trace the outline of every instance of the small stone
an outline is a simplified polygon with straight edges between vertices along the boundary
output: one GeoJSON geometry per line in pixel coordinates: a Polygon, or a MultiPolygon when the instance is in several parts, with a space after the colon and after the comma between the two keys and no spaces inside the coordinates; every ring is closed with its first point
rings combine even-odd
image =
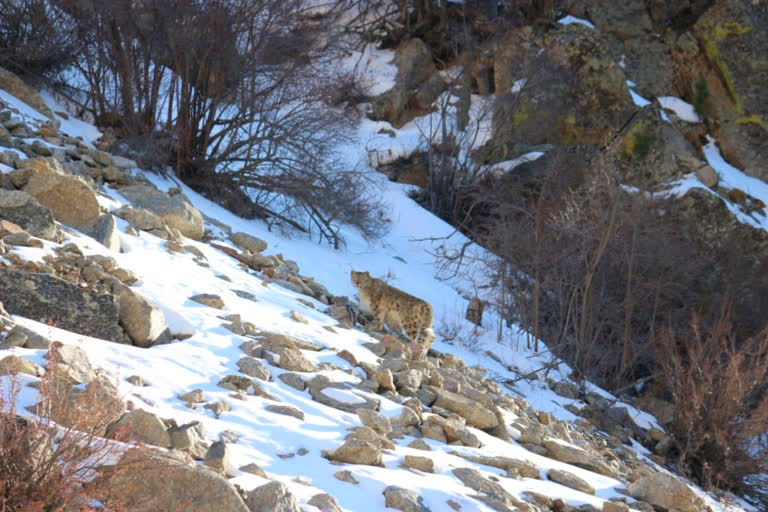
{"type": "Polygon", "coordinates": [[[272,377],[271,373],[265,364],[257,358],[247,356],[240,359],[237,364],[240,371],[246,375],[265,381],[270,381],[272,377]]]}
{"type": "Polygon", "coordinates": [[[392,431],[392,427],[389,418],[371,409],[357,409],[355,412],[358,416],[363,424],[378,433],[378,434],[385,435],[392,431]]]}
{"type": "Polygon", "coordinates": [[[271,412],[279,414],[291,416],[300,420],[303,421],[305,416],[303,412],[296,408],[291,406],[283,405],[275,405],[271,404],[266,406],[265,409],[271,412]]]}
{"type": "Polygon", "coordinates": [[[307,388],[305,381],[301,377],[301,376],[295,373],[284,373],[280,374],[278,378],[284,383],[289,386],[299,391],[303,391],[307,388]]]}
{"type": "Polygon", "coordinates": [[[348,470],[338,471],[338,472],[334,473],[334,477],[341,481],[350,483],[355,484],[359,484],[359,481],[355,479],[351,471],[348,470]]]}
{"type": "Polygon", "coordinates": [[[212,403],[208,403],[203,407],[212,411],[217,418],[224,412],[231,411],[231,406],[227,402],[223,401],[219,401],[212,403]]]}
{"type": "Polygon", "coordinates": [[[407,446],[411,448],[427,451],[431,451],[432,450],[429,444],[427,443],[422,439],[414,439],[414,440],[410,442],[407,446]]]}
{"type": "Polygon", "coordinates": [[[420,456],[406,455],[403,462],[403,467],[409,468],[413,468],[424,472],[433,473],[434,471],[434,462],[427,457],[420,456]]]}
{"type": "Polygon", "coordinates": [[[242,471],[247,473],[256,475],[261,477],[267,479],[268,477],[264,470],[261,467],[254,463],[250,463],[246,465],[239,468],[241,472],[242,471]]]}
{"type": "Polygon", "coordinates": [[[190,403],[201,403],[205,402],[205,397],[204,393],[202,389],[196,389],[189,392],[179,395],[178,398],[183,401],[190,403]]]}
{"type": "Polygon", "coordinates": [[[226,306],[223,300],[219,295],[213,294],[199,294],[188,298],[190,300],[217,309],[222,309],[226,306]]]}
{"type": "Polygon", "coordinates": [[[382,464],[382,454],[380,449],[372,443],[358,439],[352,438],[347,441],[335,451],[324,454],[327,458],[334,461],[355,464],[360,464],[378,466],[382,464]]]}
{"type": "Polygon", "coordinates": [[[629,512],[630,509],[626,503],[615,501],[604,501],[603,503],[602,512],[629,512]]]}
{"type": "Polygon", "coordinates": [[[284,483],[278,481],[274,481],[247,492],[245,500],[250,512],[302,512],[295,497],[284,483]]]}
{"type": "Polygon", "coordinates": [[[550,469],[547,473],[547,477],[551,480],[565,486],[579,491],[584,493],[594,495],[595,493],[595,488],[583,479],[567,471],[556,469],[550,469]]]}
{"type": "Polygon", "coordinates": [[[307,324],[309,324],[309,321],[302,315],[294,310],[290,310],[290,317],[294,320],[300,323],[307,324]]]}

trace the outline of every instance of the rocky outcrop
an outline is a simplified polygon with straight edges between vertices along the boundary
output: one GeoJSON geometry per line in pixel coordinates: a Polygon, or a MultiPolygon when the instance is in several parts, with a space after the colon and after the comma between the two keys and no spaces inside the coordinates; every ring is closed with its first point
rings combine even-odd
{"type": "Polygon", "coordinates": [[[202,214],[190,204],[188,200],[181,194],[170,196],[148,185],[131,185],[120,189],[120,193],[136,207],[148,210],[159,216],[168,227],[178,230],[182,235],[198,241],[202,236],[204,231],[202,214]]]}
{"type": "Polygon", "coordinates": [[[119,303],[117,298],[110,294],[85,291],[81,287],[49,274],[30,272],[0,267],[0,294],[7,310],[11,313],[23,316],[45,323],[51,323],[60,328],[86,335],[123,343],[128,341],[119,323],[119,303]]]}
{"type": "Polygon", "coordinates": [[[371,103],[372,112],[368,114],[371,119],[387,121],[395,127],[399,128],[409,121],[430,111],[433,103],[446,87],[445,81],[436,70],[430,50],[421,39],[413,38],[402,43],[396,50],[394,62],[398,69],[395,81],[395,86],[390,90],[374,98],[371,103]]]}
{"type": "Polygon", "coordinates": [[[643,477],[629,484],[627,488],[631,496],[665,509],[674,509],[683,512],[697,512],[704,508],[703,502],[692,489],[670,474],[660,473],[654,473],[643,477]]]}

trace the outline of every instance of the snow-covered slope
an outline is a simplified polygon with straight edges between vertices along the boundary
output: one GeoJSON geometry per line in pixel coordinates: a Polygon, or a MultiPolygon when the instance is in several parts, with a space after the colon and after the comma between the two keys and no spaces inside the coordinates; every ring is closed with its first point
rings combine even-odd
{"type": "MultiPolygon", "coordinates": [[[[163,240],[142,230],[137,236],[125,233],[128,223],[118,218],[121,253],[110,251],[89,237],[70,231],[64,243],[75,243],[85,255],[109,255],[139,278],[132,288],[162,309],[172,332],[185,338],[147,349],[90,338],[15,315],[14,321],[50,339],[83,347],[93,365],[119,379],[120,392],[135,406],[181,425],[196,421],[203,423],[206,442],[229,439],[232,481],[246,491],[266,484],[267,479],[237,469],[253,462],[264,470],[268,479],[283,481],[307,511],[320,510],[306,503],[319,492],[333,495],[344,511],[385,511],[384,489],[393,485],[415,491],[431,511],[450,510],[455,504],[463,511],[501,510],[490,503],[476,499],[477,491],[458,478],[453,469],[472,468],[519,500],[530,500],[533,492],[575,506],[588,504],[602,511],[604,500],[626,498],[626,481],[563,462],[527,444],[499,439],[480,429],[467,428],[480,441],[481,447],[459,446],[425,438],[430,451],[408,447],[414,437],[393,438],[394,448],[383,450],[382,466],[331,463],[322,453],[342,446],[350,428],[362,426],[358,415],[323,404],[279,379],[286,372],[272,359],[263,359],[273,379],[257,383],[269,397],[250,394],[233,398],[232,391],[217,385],[224,376],[239,374],[238,362],[244,355],[239,346],[253,337],[237,335],[225,328],[224,316],[237,315],[256,326],[257,331],[284,334],[319,345],[321,350],[301,350],[319,370],[300,374],[306,382],[323,375],[333,382],[351,385],[330,393],[337,400],[355,405],[370,397],[379,401],[379,413],[394,419],[402,413],[405,396],[368,392],[356,386],[366,379],[366,371],[336,354],[346,349],[359,362],[379,366],[383,361],[368,346],[379,341],[359,328],[343,328],[325,312],[327,305],[274,283],[207,243],[183,239],[183,245],[196,248],[204,257],[168,251],[163,240]],[[540,475],[511,477],[492,465],[469,461],[466,457],[507,457],[530,462],[540,475]],[[191,410],[177,395],[201,389],[206,403],[226,401],[232,409],[217,415],[201,405],[191,410]],[[591,495],[548,479],[552,469],[564,470],[588,483],[596,491],[591,495]],[[426,456],[434,462],[434,473],[400,467],[407,455],[426,456]],[[224,300],[224,309],[216,309],[188,299],[196,294],[216,294],[224,300]],[[303,419],[267,410],[277,403],[302,411],[303,419]],[[350,471],[359,484],[340,480],[333,475],[342,469],[350,471]],[[138,387],[125,380],[139,375],[147,385],[138,387]],[[295,311],[307,322],[296,321],[295,311]]],[[[566,437],[577,451],[586,441],[573,410],[586,405],[578,399],[563,397],[551,391],[546,379],[566,382],[569,369],[563,364],[539,372],[535,378],[519,378],[546,367],[551,358],[547,352],[535,354],[527,347],[525,334],[505,326],[497,343],[498,320],[491,311],[478,329],[463,318],[474,281],[465,277],[439,282],[435,251],[442,246],[461,248],[466,239],[407,197],[408,187],[392,183],[371,170],[371,176],[388,208],[391,229],[384,239],[368,243],[352,229],[343,232],[348,245],[338,251],[299,237],[271,232],[263,222],[243,220],[175,181],[135,169],[134,176],[148,180],[161,190],[178,187],[209,220],[205,226],[218,244],[232,246],[219,224],[263,239],[268,245],[265,255],[280,253],[298,264],[301,273],[324,285],[332,295],[356,296],[348,275],[351,269],[363,270],[429,302],[435,310],[436,352],[455,355],[470,366],[478,366],[509,395],[531,404],[538,413],[551,413],[566,437]],[[459,333],[455,340],[446,340],[442,335],[452,328],[459,333]],[[471,337],[475,340],[470,347],[461,344],[471,337]]],[[[349,159],[366,160],[365,148],[379,128],[366,120],[361,127],[359,145],[345,148],[349,159]]],[[[44,349],[0,348],[0,359],[14,353],[45,367],[44,349]]],[[[93,126],[70,120],[60,130],[91,141],[99,134],[93,126]]],[[[9,248],[24,260],[39,261],[57,245],[47,241],[44,248],[9,248]]],[[[116,188],[104,187],[100,205],[111,211],[128,202],[116,188]]],[[[0,98],[33,125],[42,120],[24,104],[4,93],[0,98]]],[[[644,428],[659,427],[653,418],[626,405],[635,423],[644,428]]],[[[627,447],[641,462],[649,454],[636,442],[627,447]]],[[[510,432],[515,436],[515,414],[508,410],[503,413],[510,432]]],[[[35,396],[25,389],[19,413],[35,396]]],[[[466,268],[468,274],[482,279],[480,268],[466,268]]],[[[474,244],[469,250],[479,257],[486,255],[474,244]]],[[[701,493],[716,510],[726,509],[701,493]]],[[[591,392],[611,398],[599,389],[591,388],[591,392]]],[[[425,417],[436,414],[425,408],[425,417]]],[[[26,376],[25,384],[37,380],[26,376]]]]}

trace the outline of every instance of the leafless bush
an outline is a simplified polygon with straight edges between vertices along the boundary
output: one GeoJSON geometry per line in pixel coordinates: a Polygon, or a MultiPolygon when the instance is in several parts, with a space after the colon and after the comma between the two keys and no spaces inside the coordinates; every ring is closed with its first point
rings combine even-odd
{"type": "Polygon", "coordinates": [[[738,341],[732,330],[730,304],[725,304],[717,320],[711,325],[704,324],[699,315],[693,313],[690,330],[682,333],[673,328],[665,328],[658,339],[659,361],[663,377],[663,384],[668,393],[674,408],[674,418],[669,428],[675,440],[675,449],[670,456],[678,465],[698,481],[711,488],[732,490],[762,508],[768,506],[765,477],[768,472],[768,395],[765,390],[768,376],[768,330],[746,340],[738,341]]]}
{"type": "Polygon", "coordinates": [[[60,9],[47,0],[0,0],[0,66],[27,77],[36,78],[53,74],[72,63],[76,50],[71,34],[74,25],[73,20],[60,9]]]}
{"type": "Polygon", "coordinates": [[[128,509],[124,507],[120,496],[110,492],[110,478],[102,478],[103,467],[110,467],[111,474],[153,474],[164,469],[150,461],[147,450],[138,446],[131,447],[120,442],[101,438],[108,424],[114,421],[119,396],[107,407],[93,407],[94,402],[104,404],[103,396],[104,388],[97,385],[90,386],[74,401],[68,400],[73,387],[56,373],[56,366],[54,361],[43,377],[39,390],[39,401],[35,409],[38,417],[23,417],[16,414],[21,387],[18,377],[0,379],[0,512],[60,512],[97,510],[93,503],[100,502],[105,509],[117,512],[128,509]],[[132,452],[130,458],[123,458],[126,451],[132,452]]]}

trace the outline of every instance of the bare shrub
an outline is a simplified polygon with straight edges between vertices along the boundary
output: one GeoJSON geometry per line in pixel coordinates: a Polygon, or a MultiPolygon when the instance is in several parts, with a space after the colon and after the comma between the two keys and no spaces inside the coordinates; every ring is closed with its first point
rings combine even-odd
{"type": "Polygon", "coordinates": [[[0,66],[30,78],[37,78],[51,75],[71,64],[76,53],[71,33],[74,21],[53,3],[47,0],[0,0],[0,66]]]}
{"type": "Polygon", "coordinates": [[[686,472],[708,487],[729,490],[745,497],[761,508],[768,506],[765,477],[768,472],[768,397],[765,384],[768,377],[768,330],[746,340],[738,341],[733,333],[730,304],[725,304],[715,322],[708,325],[702,322],[700,315],[693,313],[690,330],[682,332],[670,327],[663,330],[656,345],[659,351],[658,363],[661,369],[664,387],[668,393],[674,408],[674,418],[669,429],[675,440],[675,448],[670,457],[686,472]]]}
{"type": "Polygon", "coordinates": [[[52,362],[42,379],[39,390],[39,401],[35,409],[38,416],[19,416],[17,410],[21,387],[18,377],[0,379],[0,512],[57,512],[98,510],[92,504],[99,501],[105,509],[116,511],[126,510],[119,495],[110,492],[110,478],[103,478],[105,466],[110,468],[110,474],[150,474],[164,469],[150,460],[149,452],[144,448],[101,437],[107,426],[114,421],[119,397],[105,407],[93,407],[94,403],[105,404],[98,395],[105,389],[97,385],[90,386],[71,402],[72,386],[56,373],[56,363],[52,362]],[[123,456],[128,450],[132,454],[128,459],[123,456]]]}
{"type": "MultiPolygon", "coordinates": [[[[74,67],[78,80],[87,84],[82,91],[71,91],[72,98],[85,97],[80,105],[96,119],[119,119],[114,132],[139,148],[160,149],[176,176],[203,194],[222,203],[239,203],[238,213],[248,212],[309,233],[338,247],[340,223],[351,223],[369,237],[382,230],[377,203],[370,196],[359,198],[349,194],[350,184],[360,184],[357,174],[339,165],[333,150],[350,137],[354,115],[348,105],[363,96],[354,75],[339,70],[334,49],[336,20],[342,7],[334,7],[322,15],[309,15],[306,0],[236,0],[208,3],[191,0],[150,0],[143,2],[65,2],[67,12],[77,20],[78,43],[84,48],[74,67]],[[160,147],[145,144],[147,140],[163,140],[160,147]]],[[[155,150],[147,158],[154,161],[155,150]]]]}

